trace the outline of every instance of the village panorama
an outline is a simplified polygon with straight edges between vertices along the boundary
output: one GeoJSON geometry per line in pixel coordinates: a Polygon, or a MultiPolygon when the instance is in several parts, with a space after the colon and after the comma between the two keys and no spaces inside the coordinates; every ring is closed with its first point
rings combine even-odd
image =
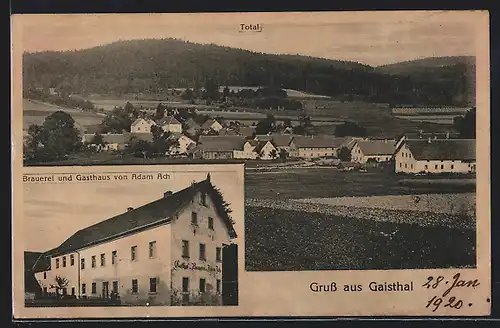
{"type": "Polygon", "coordinates": [[[410,269],[476,267],[475,57],[465,56],[423,58],[376,67],[360,63],[302,56],[274,55],[214,45],[204,45],[175,39],[122,41],[86,50],[56,53],[25,53],[23,66],[24,160],[26,166],[155,164],[176,163],[245,163],[245,267],[247,271],[410,269]],[[126,52],[126,63],[117,57],[126,52]]]}

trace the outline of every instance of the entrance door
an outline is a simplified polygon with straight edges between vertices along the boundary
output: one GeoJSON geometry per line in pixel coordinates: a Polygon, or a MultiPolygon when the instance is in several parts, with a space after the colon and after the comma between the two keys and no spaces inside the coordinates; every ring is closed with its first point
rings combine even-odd
{"type": "Polygon", "coordinates": [[[102,297],[104,298],[108,298],[109,296],[109,283],[107,282],[103,282],[102,289],[102,297]]]}

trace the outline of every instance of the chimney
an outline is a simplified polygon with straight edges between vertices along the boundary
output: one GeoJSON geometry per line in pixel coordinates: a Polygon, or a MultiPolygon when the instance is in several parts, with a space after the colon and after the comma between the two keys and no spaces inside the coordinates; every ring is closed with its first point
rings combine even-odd
{"type": "Polygon", "coordinates": [[[164,198],[168,198],[167,197],[172,195],[173,194],[172,191],[166,191],[164,194],[164,198]]]}
{"type": "Polygon", "coordinates": [[[127,212],[133,211],[134,208],[132,207],[128,207],[127,210],[127,212]]]}

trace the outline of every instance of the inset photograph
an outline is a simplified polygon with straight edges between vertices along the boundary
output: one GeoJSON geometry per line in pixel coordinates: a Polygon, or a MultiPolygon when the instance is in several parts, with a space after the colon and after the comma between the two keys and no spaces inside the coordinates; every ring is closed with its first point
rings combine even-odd
{"type": "Polygon", "coordinates": [[[154,170],[120,173],[107,168],[101,172],[74,174],[27,174],[25,186],[25,298],[26,306],[153,306],[157,305],[178,306],[218,306],[238,304],[238,261],[236,224],[242,225],[242,217],[234,218],[232,214],[234,201],[227,196],[238,195],[236,179],[231,173],[192,172],[188,173],[163,171],[154,166],[154,170]]]}

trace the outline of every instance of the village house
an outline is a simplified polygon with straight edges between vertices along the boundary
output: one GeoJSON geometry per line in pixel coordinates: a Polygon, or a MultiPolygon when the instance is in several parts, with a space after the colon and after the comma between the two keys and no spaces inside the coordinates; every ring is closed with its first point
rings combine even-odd
{"type": "Polygon", "coordinates": [[[257,145],[253,151],[257,154],[257,158],[263,160],[272,160],[278,158],[279,154],[279,152],[275,145],[274,145],[272,141],[269,140],[265,141],[259,141],[257,145]]]}
{"type": "Polygon", "coordinates": [[[307,159],[319,158],[326,157],[336,157],[338,148],[342,143],[344,139],[338,139],[332,136],[301,136],[295,135],[290,143],[289,149],[289,153],[291,157],[307,159]]]}
{"type": "Polygon", "coordinates": [[[383,140],[357,140],[354,144],[351,150],[351,162],[363,164],[366,163],[370,160],[378,162],[383,162],[391,160],[394,154],[395,150],[396,144],[395,140],[381,139],[383,140]]]}
{"type": "Polygon", "coordinates": [[[137,118],[131,125],[131,133],[151,133],[151,127],[157,124],[152,120],[148,118],[137,118]]]}
{"type": "Polygon", "coordinates": [[[196,146],[196,142],[187,136],[182,134],[174,133],[169,137],[173,140],[177,141],[177,145],[172,146],[169,151],[171,155],[183,155],[187,154],[189,149],[192,147],[196,146]]]}
{"type": "Polygon", "coordinates": [[[204,132],[205,133],[209,133],[209,131],[213,131],[217,133],[224,127],[222,123],[215,119],[209,119],[204,123],[202,124],[201,128],[204,132]]]}
{"type": "Polygon", "coordinates": [[[472,173],[476,171],[476,164],[475,143],[475,139],[435,139],[430,138],[426,139],[408,139],[404,140],[395,152],[395,173],[472,173]]]}
{"type": "Polygon", "coordinates": [[[201,135],[198,141],[197,149],[195,153],[196,157],[204,159],[234,159],[234,150],[242,149],[245,139],[239,136],[207,136],[201,135]]]}
{"type": "Polygon", "coordinates": [[[106,134],[84,134],[82,137],[82,143],[85,145],[89,145],[95,147],[97,151],[115,151],[124,150],[129,142],[131,137],[131,133],[121,134],[114,134],[108,133],[106,134]],[[102,139],[102,143],[97,143],[99,140],[99,135],[102,139]]]}
{"type": "Polygon", "coordinates": [[[234,149],[233,152],[233,158],[238,159],[256,159],[258,155],[256,151],[256,147],[258,146],[259,142],[256,140],[251,139],[253,140],[245,140],[243,146],[239,149],[234,149]]]}
{"type": "Polygon", "coordinates": [[[77,298],[110,298],[112,293],[119,296],[122,305],[194,305],[202,301],[207,305],[221,305],[222,296],[225,290],[224,281],[235,281],[235,277],[225,275],[225,267],[237,263],[235,258],[228,256],[228,249],[232,250],[235,245],[233,241],[237,236],[221,195],[210,181],[210,175],[205,179],[175,193],[167,191],[158,199],[137,208],[126,208],[123,213],[78,231],[57,247],[40,255],[30,271],[34,273],[43,294],[53,293],[71,295],[77,298]],[[56,277],[63,277],[67,283],[63,287],[56,284],[56,277]]]}
{"type": "Polygon", "coordinates": [[[158,122],[158,126],[160,126],[164,132],[178,133],[182,133],[182,124],[173,116],[166,116],[158,122]]]}
{"type": "Polygon", "coordinates": [[[282,150],[286,151],[288,154],[290,151],[290,145],[294,137],[293,135],[285,134],[272,134],[270,135],[257,135],[256,134],[255,139],[261,141],[271,141],[276,148],[278,152],[278,153],[282,150]]]}

